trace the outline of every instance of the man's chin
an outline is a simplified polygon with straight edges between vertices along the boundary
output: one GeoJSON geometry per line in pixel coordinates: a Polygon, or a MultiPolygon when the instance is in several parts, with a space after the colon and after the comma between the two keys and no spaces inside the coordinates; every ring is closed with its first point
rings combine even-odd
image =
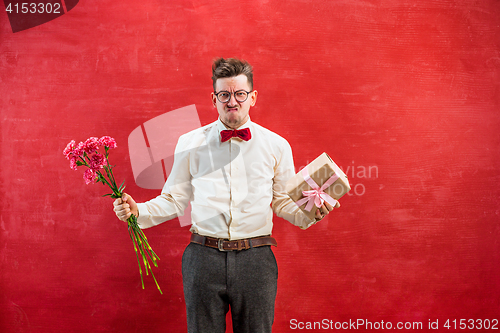
{"type": "Polygon", "coordinates": [[[222,120],[225,125],[232,128],[236,128],[241,125],[241,121],[239,118],[227,117],[226,118],[222,120]]]}
{"type": "Polygon", "coordinates": [[[232,128],[235,129],[242,125],[248,120],[248,116],[243,117],[239,114],[235,113],[226,113],[224,117],[222,118],[221,116],[221,121],[227,126],[232,128]]]}

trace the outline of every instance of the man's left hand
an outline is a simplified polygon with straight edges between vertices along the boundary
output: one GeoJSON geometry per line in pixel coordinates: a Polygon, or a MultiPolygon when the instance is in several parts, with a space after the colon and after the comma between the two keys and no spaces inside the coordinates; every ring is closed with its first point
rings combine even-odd
{"type": "Polygon", "coordinates": [[[339,204],[338,200],[335,206],[330,205],[329,203],[325,201],[320,208],[318,208],[315,215],[316,221],[318,221],[322,219],[331,211],[335,208],[339,208],[340,206],[340,202],[339,204]]]}

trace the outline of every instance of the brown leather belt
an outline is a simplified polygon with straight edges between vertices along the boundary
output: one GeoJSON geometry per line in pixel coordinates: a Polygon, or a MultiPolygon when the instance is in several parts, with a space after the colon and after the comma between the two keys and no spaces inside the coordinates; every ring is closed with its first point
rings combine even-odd
{"type": "Polygon", "coordinates": [[[270,236],[266,236],[244,239],[234,240],[230,241],[230,240],[208,237],[192,233],[191,238],[191,242],[194,243],[210,247],[217,249],[221,251],[236,251],[245,250],[254,247],[266,246],[267,245],[277,246],[277,242],[274,238],[270,236]]]}

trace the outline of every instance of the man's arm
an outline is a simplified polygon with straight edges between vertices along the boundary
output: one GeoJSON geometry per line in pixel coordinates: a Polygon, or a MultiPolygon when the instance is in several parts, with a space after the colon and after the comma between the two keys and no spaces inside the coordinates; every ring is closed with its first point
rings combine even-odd
{"type": "MultiPolygon", "coordinates": [[[[312,220],[307,217],[302,211],[291,199],[286,192],[285,188],[288,180],[295,174],[292,151],[290,146],[287,141],[283,147],[281,157],[278,161],[275,170],[273,189],[273,198],[272,207],[276,215],[283,218],[302,229],[306,229],[326,216],[334,207],[325,202],[320,208],[316,210],[315,219],[312,220]]],[[[335,208],[341,206],[337,202],[335,208]]]]}

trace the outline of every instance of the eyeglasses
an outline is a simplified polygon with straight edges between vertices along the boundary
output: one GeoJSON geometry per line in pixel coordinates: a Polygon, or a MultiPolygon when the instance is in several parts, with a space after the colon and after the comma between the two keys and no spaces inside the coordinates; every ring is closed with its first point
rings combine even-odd
{"type": "Polygon", "coordinates": [[[233,93],[226,91],[221,91],[217,93],[214,93],[219,101],[219,102],[223,103],[227,103],[230,99],[232,94],[234,95],[236,101],[240,103],[242,103],[246,101],[248,97],[248,96],[251,92],[252,91],[248,92],[244,90],[238,90],[233,93]]]}

